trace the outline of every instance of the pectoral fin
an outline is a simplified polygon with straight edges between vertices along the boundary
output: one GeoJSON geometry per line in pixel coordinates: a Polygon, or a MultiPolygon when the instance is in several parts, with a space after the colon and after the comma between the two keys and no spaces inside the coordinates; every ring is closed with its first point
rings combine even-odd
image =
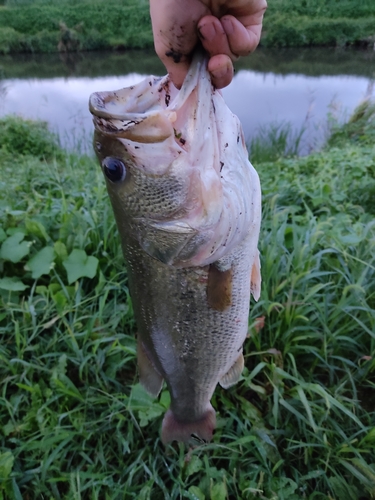
{"type": "Polygon", "coordinates": [[[219,382],[222,387],[226,389],[237,383],[240,378],[242,372],[244,367],[244,360],[242,352],[234,364],[230,369],[222,378],[219,382]]]}
{"type": "Polygon", "coordinates": [[[145,389],[154,397],[158,396],[163,384],[163,378],[158,372],[153,365],[148,356],[146,352],[142,342],[138,336],[137,349],[137,358],[140,382],[145,389]]]}
{"type": "Polygon", "coordinates": [[[250,287],[251,293],[256,301],[258,301],[260,296],[261,286],[260,260],[260,255],[258,249],[257,251],[252,268],[251,273],[251,282],[250,287]]]}
{"type": "Polygon", "coordinates": [[[227,309],[232,304],[232,268],[221,272],[214,263],[209,266],[207,289],[207,300],[210,307],[221,312],[227,309]]]}

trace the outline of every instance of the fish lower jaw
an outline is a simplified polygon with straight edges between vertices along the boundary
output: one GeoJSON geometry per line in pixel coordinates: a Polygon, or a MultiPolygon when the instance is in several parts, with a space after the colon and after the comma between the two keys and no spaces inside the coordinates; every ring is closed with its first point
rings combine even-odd
{"type": "Polygon", "coordinates": [[[210,403],[209,406],[203,416],[199,419],[193,421],[180,419],[177,418],[171,409],[168,410],[165,415],[162,424],[161,437],[163,444],[167,444],[176,441],[183,442],[187,444],[191,441],[193,436],[195,436],[205,441],[211,441],[216,422],[216,416],[215,411],[210,403]]]}

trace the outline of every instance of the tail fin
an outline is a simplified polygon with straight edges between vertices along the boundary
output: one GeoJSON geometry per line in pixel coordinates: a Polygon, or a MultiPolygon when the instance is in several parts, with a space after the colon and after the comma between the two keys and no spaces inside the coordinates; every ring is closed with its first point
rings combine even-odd
{"type": "Polygon", "coordinates": [[[206,441],[210,441],[216,424],[216,415],[213,408],[210,404],[209,407],[201,419],[194,421],[189,421],[177,420],[173,412],[169,409],[166,413],[163,420],[161,434],[161,438],[164,445],[173,441],[178,441],[187,443],[191,440],[192,434],[206,441]]]}

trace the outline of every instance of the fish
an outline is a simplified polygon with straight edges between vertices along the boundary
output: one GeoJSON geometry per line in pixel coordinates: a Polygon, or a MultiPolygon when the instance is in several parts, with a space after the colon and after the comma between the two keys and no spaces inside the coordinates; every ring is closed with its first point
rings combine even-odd
{"type": "Polygon", "coordinates": [[[258,245],[261,217],[261,190],[258,174],[250,162],[240,121],[228,108],[220,91],[213,87],[207,68],[207,57],[198,51],[180,90],[175,87],[167,75],[163,77],[149,76],[136,85],[115,91],[97,92],[90,96],[89,105],[94,125],[94,149],[103,171],[120,238],[127,269],[129,287],[137,328],[137,361],[140,382],[151,395],[157,398],[165,381],[171,397],[170,407],[165,413],[161,428],[161,440],[165,444],[175,441],[190,443],[197,439],[210,442],[215,428],[216,413],[210,402],[217,384],[227,389],[239,381],[244,366],[243,347],[248,331],[250,295],[257,301],[260,295],[261,279],[258,245]]]}

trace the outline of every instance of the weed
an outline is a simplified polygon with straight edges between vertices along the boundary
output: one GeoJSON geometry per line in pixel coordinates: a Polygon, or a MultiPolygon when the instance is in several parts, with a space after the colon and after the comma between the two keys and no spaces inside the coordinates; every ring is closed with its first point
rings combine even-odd
{"type": "Polygon", "coordinates": [[[0,119],[0,149],[4,154],[6,152],[18,155],[30,155],[40,159],[44,158],[49,159],[58,156],[61,152],[57,142],[57,137],[48,130],[47,123],[38,121],[24,120],[22,118],[14,116],[10,116],[0,119]]]}
{"type": "Polygon", "coordinates": [[[280,158],[298,156],[300,152],[302,140],[306,129],[303,126],[299,131],[295,131],[291,123],[271,123],[270,125],[261,127],[256,135],[252,139],[249,145],[249,150],[251,161],[255,164],[272,161],[275,161],[280,158]]]}

